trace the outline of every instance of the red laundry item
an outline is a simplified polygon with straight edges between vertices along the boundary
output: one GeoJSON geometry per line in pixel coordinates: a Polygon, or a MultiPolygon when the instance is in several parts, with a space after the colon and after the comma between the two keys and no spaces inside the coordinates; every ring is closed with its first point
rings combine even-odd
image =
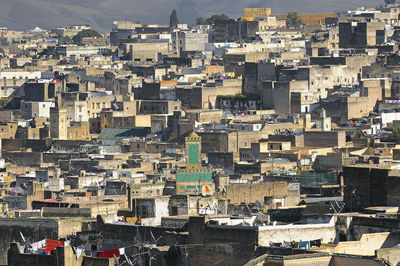
{"type": "Polygon", "coordinates": [[[50,251],[54,250],[58,247],[62,247],[64,246],[64,242],[63,241],[48,239],[46,239],[46,250],[50,251]]]}
{"type": "Polygon", "coordinates": [[[98,257],[103,258],[113,258],[114,256],[119,257],[119,251],[117,248],[116,250],[112,250],[106,251],[98,252],[98,257]]]}

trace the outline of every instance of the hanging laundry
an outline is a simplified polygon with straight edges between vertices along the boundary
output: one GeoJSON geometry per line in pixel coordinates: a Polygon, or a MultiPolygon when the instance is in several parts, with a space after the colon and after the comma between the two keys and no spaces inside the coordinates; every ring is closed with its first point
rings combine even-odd
{"type": "Polygon", "coordinates": [[[310,241],[303,241],[299,242],[299,248],[308,249],[310,248],[310,241]]]}
{"type": "Polygon", "coordinates": [[[33,250],[36,250],[44,248],[46,245],[46,239],[43,239],[43,240],[30,244],[33,250]]]}
{"type": "Polygon", "coordinates": [[[98,252],[98,257],[103,258],[113,258],[114,256],[119,257],[119,251],[118,249],[116,250],[102,251],[98,252]]]}
{"type": "Polygon", "coordinates": [[[83,254],[84,250],[83,248],[76,248],[75,252],[76,250],[76,257],[78,258],[83,254]]]}
{"type": "Polygon", "coordinates": [[[125,248],[121,248],[120,247],[119,252],[120,255],[124,255],[125,253],[125,248]]]}
{"type": "Polygon", "coordinates": [[[64,242],[59,240],[46,239],[46,250],[44,251],[50,251],[54,250],[58,247],[60,247],[64,246],[64,242]]]}

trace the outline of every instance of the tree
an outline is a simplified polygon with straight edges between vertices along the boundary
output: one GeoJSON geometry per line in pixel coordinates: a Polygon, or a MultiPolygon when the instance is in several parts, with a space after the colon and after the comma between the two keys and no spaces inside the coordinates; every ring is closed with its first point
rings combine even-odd
{"type": "Polygon", "coordinates": [[[66,36],[58,39],[58,44],[63,45],[70,44],[74,43],[72,39],[70,38],[72,37],[66,36]]]}
{"type": "Polygon", "coordinates": [[[400,127],[397,127],[393,129],[391,134],[389,136],[389,140],[395,142],[400,142],[400,127]]]}
{"type": "Polygon", "coordinates": [[[230,20],[230,18],[225,14],[215,14],[210,17],[206,19],[200,17],[196,19],[196,25],[213,25],[216,21],[221,20],[230,20]]]}
{"type": "Polygon", "coordinates": [[[179,23],[177,15],[177,11],[175,10],[174,9],[171,13],[170,18],[170,27],[172,28],[176,28],[179,23]]]}
{"type": "Polygon", "coordinates": [[[295,28],[299,27],[303,24],[302,20],[298,17],[297,12],[289,12],[287,16],[286,23],[287,27],[295,27],[295,28]]]}
{"type": "Polygon", "coordinates": [[[396,0],[384,0],[386,5],[388,5],[396,3],[396,0]]]}
{"type": "Polygon", "coordinates": [[[87,37],[97,37],[101,35],[96,31],[92,29],[86,29],[88,30],[83,30],[81,31],[72,38],[73,42],[76,44],[81,44],[82,42],[82,38],[87,37]]]}
{"type": "Polygon", "coordinates": [[[207,24],[212,25],[218,20],[228,20],[230,19],[227,15],[223,14],[217,14],[213,15],[205,21],[207,21],[207,24]]]}
{"type": "Polygon", "coordinates": [[[207,20],[205,20],[201,17],[200,17],[196,19],[196,25],[206,25],[209,24],[205,21],[207,20]]]}

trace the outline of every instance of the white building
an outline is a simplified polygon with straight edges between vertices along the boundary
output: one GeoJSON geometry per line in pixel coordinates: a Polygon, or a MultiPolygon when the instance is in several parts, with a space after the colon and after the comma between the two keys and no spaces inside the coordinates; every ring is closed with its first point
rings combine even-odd
{"type": "Polygon", "coordinates": [[[50,118],[50,108],[55,106],[53,102],[22,102],[21,105],[21,115],[23,119],[30,119],[36,117],[41,117],[50,118]]]}

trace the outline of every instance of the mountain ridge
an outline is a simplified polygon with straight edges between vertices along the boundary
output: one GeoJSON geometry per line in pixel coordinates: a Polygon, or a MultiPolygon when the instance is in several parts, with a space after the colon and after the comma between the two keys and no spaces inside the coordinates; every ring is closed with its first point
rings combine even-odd
{"type": "Polygon", "coordinates": [[[37,27],[50,29],[65,25],[82,24],[88,24],[100,31],[110,31],[113,20],[123,20],[140,21],[144,23],[153,23],[168,24],[171,10],[176,9],[181,23],[193,24],[197,17],[208,17],[213,14],[224,13],[232,17],[240,17],[244,7],[271,7],[274,14],[286,13],[291,11],[313,13],[352,9],[359,6],[374,7],[384,2],[379,0],[354,0],[350,2],[346,0],[248,0],[241,1],[233,0],[214,1],[210,0],[166,0],[162,1],[156,0],[73,0],[3,0],[0,12],[0,26],[18,30],[28,30],[37,27]]]}

